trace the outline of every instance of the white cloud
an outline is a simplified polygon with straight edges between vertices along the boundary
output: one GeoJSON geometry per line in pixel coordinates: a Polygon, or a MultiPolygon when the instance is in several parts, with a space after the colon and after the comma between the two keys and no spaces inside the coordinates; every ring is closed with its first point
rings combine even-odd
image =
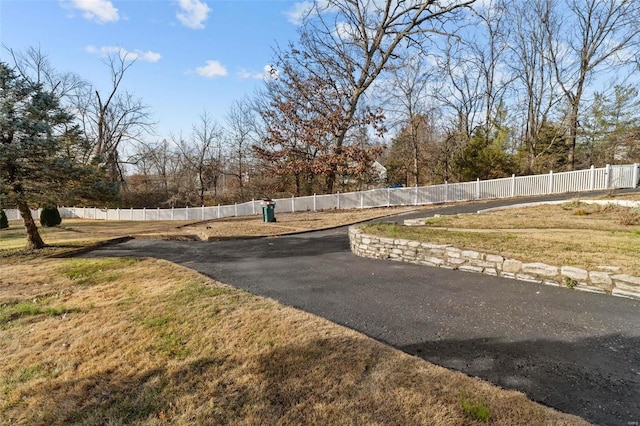
{"type": "Polygon", "coordinates": [[[116,46],[103,46],[99,48],[89,45],[84,49],[89,53],[105,56],[112,54],[116,54],[123,58],[130,60],[138,60],[148,62],[158,62],[161,58],[161,54],[149,50],[145,52],[138,49],[130,50],[132,51],[116,46]]]}
{"type": "Polygon", "coordinates": [[[262,77],[262,73],[253,73],[243,68],[242,68],[236,73],[237,77],[243,80],[252,79],[261,79],[262,77]]]}
{"type": "Polygon", "coordinates": [[[207,4],[199,0],[179,0],[178,5],[180,10],[177,12],[176,16],[181,23],[186,26],[193,29],[204,29],[204,21],[206,21],[211,10],[207,4]]]}
{"type": "Polygon", "coordinates": [[[269,80],[274,80],[278,78],[279,72],[273,66],[269,65],[265,65],[262,72],[252,72],[242,68],[236,73],[237,77],[243,80],[251,79],[268,81],[269,80]]]}
{"type": "MultiPolygon", "coordinates": [[[[340,11],[339,9],[332,0],[302,0],[294,3],[290,9],[283,12],[289,22],[295,25],[301,25],[304,19],[311,14],[314,15],[318,15],[340,11]]],[[[380,0],[373,0],[374,2],[380,0]]]]}
{"type": "Polygon", "coordinates": [[[114,22],[119,20],[120,18],[118,9],[114,7],[111,1],[107,0],[72,0],[68,3],[64,3],[70,8],[77,9],[83,12],[82,15],[85,19],[92,20],[101,23],[114,22]]]}
{"type": "Polygon", "coordinates": [[[263,68],[262,78],[265,80],[274,80],[278,78],[279,76],[279,71],[271,65],[265,65],[263,68]]]}
{"type": "Polygon", "coordinates": [[[198,75],[203,76],[209,78],[213,78],[219,76],[225,76],[228,74],[226,69],[220,62],[213,60],[206,61],[206,65],[201,67],[197,67],[195,71],[198,75]]]}
{"type": "Polygon", "coordinates": [[[312,9],[314,3],[311,1],[295,2],[292,8],[284,12],[286,17],[289,22],[295,25],[301,25],[303,20],[309,13],[312,9]]]}

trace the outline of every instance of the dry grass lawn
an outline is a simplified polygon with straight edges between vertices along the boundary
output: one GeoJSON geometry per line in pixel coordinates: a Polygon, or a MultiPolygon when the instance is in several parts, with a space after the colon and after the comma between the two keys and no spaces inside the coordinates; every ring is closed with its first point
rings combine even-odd
{"type": "MultiPolygon", "coordinates": [[[[52,254],[71,249],[83,247],[103,241],[126,236],[136,235],[142,233],[156,232],[181,226],[192,224],[194,221],[151,221],[143,222],[121,221],[87,220],[83,219],[63,219],[62,224],[56,227],[47,228],[38,226],[42,239],[51,246],[39,254],[45,253],[52,254]]],[[[26,235],[22,221],[11,221],[8,229],[0,230],[0,258],[12,255],[23,255],[26,244],[26,235]]]]}
{"type": "MultiPolygon", "coordinates": [[[[64,219],[60,226],[49,228],[39,227],[43,239],[50,246],[42,251],[38,255],[46,254],[53,255],[120,237],[133,236],[137,238],[204,240],[212,240],[228,238],[240,238],[278,235],[346,225],[379,217],[415,210],[415,207],[385,208],[296,213],[290,214],[276,214],[277,223],[263,223],[261,216],[252,216],[214,220],[205,222],[183,221],[115,221],[72,219],[64,219]]],[[[25,255],[26,237],[24,227],[20,221],[11,221],[9,229],[0,230],[0,258],[25,255]]]]}
{"type": "Polygon", "coordinates": [[[332,210],[316,212],[282,213],[276,213],[277,223],[264,223],[261,216],[254,216],[220,219],[205,222],[201,222],[175,229],[144,233],[137,237],[142,238],[179,239],[197,239],[207,241],[229,238],[241,238],[261,236],[273,236],[328,228],[347,225],[380,217],[416,210],[416,207],[395,207],[391,208],[356,209],[352,210],[332,210]]]}
{"type": "Polygon", "coordinates": [[[451,245],[462,248],[497,254],[529,262],[542,262],[554,265],[569,265],[594,270],[603,265],[620,266],[625,274],[640,275],[640,209],[627,207],[590,205],[575,201],[559,205],[546,205],[496,211],[487,214],[448,216],[427,219],[424,227],[405,227],[384,225],[368,225],[363,228],[368,232],[390,236],[451,245]]]}
{"type": "Polygon", "coordinates": [[[487,424],[480,419],[490,410],[489,425],[581,425],[581,420],[535,404],[518,392],[502,390],[485,382],[438,367],[384,345],[355,332],[305,313],[212,281],[188,269],[158,260],[111,259],[25,259],[0,268],[0,423],[23,425],[100,425],[223,424],[256,425],[272,424],[429,425],[487,424]]]}

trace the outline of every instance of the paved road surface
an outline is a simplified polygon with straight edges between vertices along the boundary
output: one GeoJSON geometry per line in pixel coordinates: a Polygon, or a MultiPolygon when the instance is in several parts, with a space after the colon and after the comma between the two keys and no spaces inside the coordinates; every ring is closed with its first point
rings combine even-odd
{"type": "MultiPolygon", "coordinates": [[[[640,301],[587,293],[458,271],[357,257],[350,253],[346,228],[272,238],[217,243],[135,240],[102,248],[83,256],[148,256],[166,259],[192,268],[220,281],[310,312],[359,331],[423,359],[485,379],[506,388],[518,389],[539,402],[599,424],[624,425],[640,422],[640,301]]],[[[403,218],[477,211],[482,208],[515,202],[511,200],[473,205],[449,206],[403,216],[403,218]]]]}

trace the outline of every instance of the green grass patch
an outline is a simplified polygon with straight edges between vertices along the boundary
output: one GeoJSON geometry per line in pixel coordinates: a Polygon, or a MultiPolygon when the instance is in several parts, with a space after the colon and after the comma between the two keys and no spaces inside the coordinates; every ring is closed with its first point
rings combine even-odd
{"type": "Polygon", "coordinates": [[[42,366],[38,365],[33,365],[35,366],[24,367],[15,372],[12,379],[14,383],[25,383],[30,381],[41,376],[46,373],[42,366]]]}
{"type": "Polygon", "coordinates": [[[492,412],[485,404],[481,403],[472,403],[463,393],[460,398],[460,403],[465,414],[475,420],[483,422],[489,422],[491,417],[492,412]]]}
{"type": "Polygon", "coordinates": [[[206,285],[204,279],[200,279],[188,283],[182,288],[178,292],[174,300],[179,304],[183,305],[192,303],[200,300],[204,298],[210,298],[225,295],[231,295],[239,293],[234,288],[216,287],[206,285]]]}
{"type": "Polygon", "coordinates": [[[38,301],[19,301],[21,302],[0,305],[0,326],[4,326],[12,321],[27,317],[32,317],[40,315],[56,317],[71,313],[76,313],[81,312],[81,309],[76,307],[72,308],[68,308],[63,306],[58,307],[44,306],[38,301]]]}
{"type": "Polygon", "coordinates": [[[160,339],[159,349],[171,358],[183,359],[187,357],[191,354],[191,350],[187,346],[189,341],[189,337],[180,334],[174,331],[168,331],[161,334],[160,339]]]}
{"type": "Polygon", "coordinates": [[[434,217],[428,218],[423,221],[426,226],[437,227],[443,227],[454,226],[454,222],[460,217],[457,214],[452,216],[444,216],[434,217]]]}
{"type": "Polygon", "coordinates": [[[122,275],[126,273],[126,268],[131,266],[140,261],[134,258],[108,258],[106,259],[82,259],[70,260],[61,267],[61,272],[68,278],[80,285],[95,285],[104,282],[112,282],[118,280],[122,275]]]}
{"type": "Polygon", "coordinates": [[[146,327],[153,328],[157,328],[166,326],[171,322],[172,318],[168,315],[162,315],[154,317],[145,319],[143,322],[146,327]]]}

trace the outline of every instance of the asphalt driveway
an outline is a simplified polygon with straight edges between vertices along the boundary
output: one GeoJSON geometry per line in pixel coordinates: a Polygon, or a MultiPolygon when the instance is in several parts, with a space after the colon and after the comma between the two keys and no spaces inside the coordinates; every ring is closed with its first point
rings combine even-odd
{"type": "MultiPolygon", "coordinates": [[[[117,256],[145,256],[165,259],[194,269],[217,280],[326,318],[437,364],[483,378],[504,387],[522,391],[534,400],[599,424],[624,425],[640,423],[640,301],[583,292],[458,271],[357,257],[350,253],[346,227],[332,230],[263,239],[213,242],[195,242],[136,240],[104,247],[81,256],[88,257],[117,256]]],[[[448,206],[404,216],[423,217],[436,213],[453,214],[515,202],[511,200],[471,205],[448,206]]]]}

